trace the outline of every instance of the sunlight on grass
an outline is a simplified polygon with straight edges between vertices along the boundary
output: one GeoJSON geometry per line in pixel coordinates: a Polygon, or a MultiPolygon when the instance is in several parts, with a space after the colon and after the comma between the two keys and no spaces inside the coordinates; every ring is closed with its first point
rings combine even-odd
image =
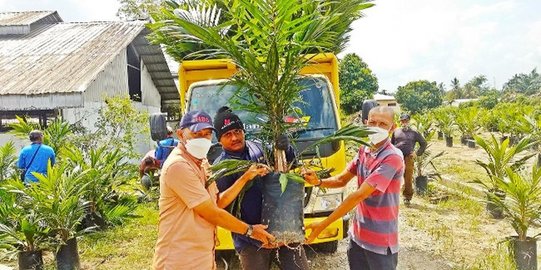
{"type": "Polygon", "coordinates": [[[136,212],[140,217],[129,220],[125,226],[115,228],[104,232],[100,232],[84,237],[79,245],[81,260],[83,267],[90,269],[150,269],[152,265],[152,259],[154,252],[154,248],[157,236],[158,212],[156,203],[147,203],[139,206],[136,212]]]}

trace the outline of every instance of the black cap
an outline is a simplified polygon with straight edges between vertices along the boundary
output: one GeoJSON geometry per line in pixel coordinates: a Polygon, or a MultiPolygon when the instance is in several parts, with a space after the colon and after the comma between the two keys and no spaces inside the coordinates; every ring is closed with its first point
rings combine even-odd
{"type": "Polygon", "coordinates": [[[400,116],[400,120],[410,120],[410,115],[406,113],[404,113],[400,116]]]}
{"type": "Polygon", "coordinates": [[[244,126],[242,122],[238,116],[232,112],[231,108],[224,106],[218,110],[216,115],[214,118],[214,127],[216,131],[216,135],[218,140],[220,140],[221,136],[225,133],[231,130],[240,129],[244,130],[244,126]]]}

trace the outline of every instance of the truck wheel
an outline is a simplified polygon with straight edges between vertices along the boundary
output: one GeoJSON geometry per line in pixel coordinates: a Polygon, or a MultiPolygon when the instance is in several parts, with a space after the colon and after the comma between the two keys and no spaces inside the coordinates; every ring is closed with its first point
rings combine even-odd
{"type": "Polygon", "coordinates": [[[321,243],[314,245],[314,248],[318,251],[325,253],[334,253],[337,251],[338,245],[338,241],[333,241],[331,242],[321,243]]]}

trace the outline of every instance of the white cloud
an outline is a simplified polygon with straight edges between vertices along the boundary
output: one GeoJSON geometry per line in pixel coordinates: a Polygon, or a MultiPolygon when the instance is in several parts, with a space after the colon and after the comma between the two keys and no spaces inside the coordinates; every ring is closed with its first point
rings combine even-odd
{"type": "Polygon", "coordinates": [[[411,0],[382,1],[375,1],[376,6],[365,11],[366,17],[355,22],[350,44],[346,52],[354,52],[361,56],[378,77],[381,89],[395,91],[397,87],[413,80],[425,79],[444,83],[448,85],[451,78],[456,77],[463,83],[482,73],[499,87],[514,74],[529,71],[541,62],[541,20],[535,11],[541,10],[541,2],[534,0],[510,1],[512,0],[480,1],[458,0],[449,1],[411,0]]]}

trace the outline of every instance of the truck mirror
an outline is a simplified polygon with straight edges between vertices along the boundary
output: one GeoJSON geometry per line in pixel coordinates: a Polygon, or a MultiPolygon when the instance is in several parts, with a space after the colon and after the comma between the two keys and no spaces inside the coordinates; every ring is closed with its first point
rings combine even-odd
{"type": "Polygon", "coordinates": [[[365,124],[366,124],[368,117],[369,111],[373,108],[378,106],[377,102],[374,100],[365,100],[362,105],[362,123],[365,124]]]}
{"type": "Polygon", "coordinates": [[[166,114],[164,113],[155,113],[150,115],[150,126],[151,136],[152,140],[157,141],[161,140],[166,138],[167,134],[166,114]]]}

